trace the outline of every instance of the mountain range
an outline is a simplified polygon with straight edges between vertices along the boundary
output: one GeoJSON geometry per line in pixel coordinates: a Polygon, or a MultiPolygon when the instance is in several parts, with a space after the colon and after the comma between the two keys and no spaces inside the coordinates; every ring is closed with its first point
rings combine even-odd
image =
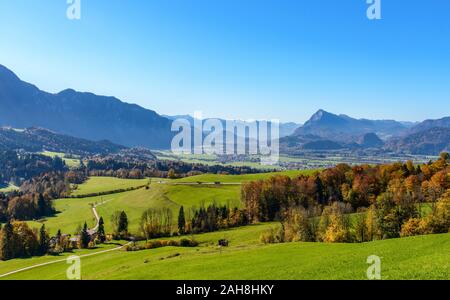
{"type": "Polygon", "coordinates": [[[336,115],[323,110],[318,110],[304,125],[300,127],[290,136],[281,139],[280,143],[283,152],[291,152],[301,150],[321,150],[362,149],[371,148],[391,152],[410,154],[433,155],[437,155],[441,152],[450,150],[450,117],[446,117],[438,120],[427,120],[421,123],[404,122],[400,122],[392,120],[377,120],[357,119],[344,115],[336,115]]]}
{"type": "MultiPolygon", "coordinates": [[[[70,89],[54,94],[43,91],[31,84],[23,81],[9,69],[0,64],[0,126],[14,128],[29,128],[25,132],[31,139],[38,128],[45,128],[51,133],[78,138],[84,141],[101,141],[94,147],[99,147],[106,151],[111,147],[143,147],[151,149],[169,149],[174,134],[171,130],[171,124],[174,118],[183,117],[188,119],[193,127],[193,118],[189,116],[162,116],[153,111],[134,104],[126,103],[114,97],[101,96],[90,93],[80,92],[70,89]]],[[[388,151],[417,154],[435,155],[442,151],[450,149],[450,116],[437,120],[427,120],[421,123],[403,122],[392,120],[379,120],[357,119],[342,114],[338,115],[320,109],[303,126],[295,123],[280,123],[280,140],[281,150],[289,153],[292,149],[315,150],[361,149],[372,148],[388,151]]],[[[5,145],[12,141],[7,137],[14,133],[3,129],[0,137],[5,145]]]]}
{"type": "MultiPolygon", "coordinates": [[[[297,123],[291,122],[284,123],[280,122],[279,125],[279,136],[280,138],[292,135],[295,131],[297,129],[303,125],[297,123]]],[[[164,115],[163,116],[171,120],[182,119],[188,120],[192,127],[194,126],[194,123],[196,119],[190,115],[176,115],[172,116],[164,115]]],[[[257,121],[251,121],[233,120],[235,123],[241,125],[246,126],[255,125],[253,124],[257,121]]],[[[215,120],[219,120],[221,123],[224,129],[226,129],[226,122],[227,120],[219,118],[214,118],[215,120]]],[[[206,121],[210,119],[211,118],[207,118],[202,120],[202,124],[206,121]]]]}
{"type": "Polygon", "coordinates": [[[127,148],[126,147],[114,144],[106,140],[95,142],[83,139],[55,133],[46,129],[38,128],[29,128],[24,130],[20,130],[9,128],[0,128],[0,150],[23,150],[29,152],[38,152],[47,151],[78,155],[86,155],[105,154],[116,153],[127,148]]]}
{"type": "Polygon", "coordinates": [[[114,97],[99,96],[91,93],[83,93],[68,89],[56,94],[47,93],[28,83],[21,80],[11,71],[0,64],[0,126],[8,126],[16,128],[42,127],[60,133],[91,140],[109,140],[114,143],[132,147],[141,146],[156,149],[168,149],[172,140],[171,121],[159,115],[154,111],[146,109],[134,104],[125,103],[114,97]]]}

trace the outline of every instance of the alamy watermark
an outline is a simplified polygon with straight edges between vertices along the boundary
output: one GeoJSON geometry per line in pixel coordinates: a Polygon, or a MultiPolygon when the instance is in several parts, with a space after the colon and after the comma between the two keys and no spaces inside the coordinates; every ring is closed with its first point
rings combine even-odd
{"type": "Polygon", "coordinates": [[[66,263],[71,266],[69,266],[66,271],[66,276],[68,280],[81,280],[81,260],[79,256],[74,255],[67,258],[66,263]]]}
{"type": "Polygon", "coordinates": [[[184,118],[180,118],[173,121],[172,126],[172,131],[177,133],[174,137],[171,144],[171,149],[174,154],[245,155],[259,155],[261,164],[268,165],[273,165],[278,163],[279,159],[279,120],[259,120],[241,121],[231,120],[209,119],[203,120],[201,112],[196,112],[192,122],[184,118]]]}
{"type": "Polygon", "coordinates": [[[66,13],[67,18],[70,20],[80,20],[81,18],[81,0],[67,0],[67,5],[68,5],[66,13]]]}
{"type": "Polygon", "coordinates": [[[367,18],[370,20],[381,20],[382,16],[381,15],[381,0],[367,0],[367,3],[369,6],[367,10],[367,18]]]}
{"type": "Polygon", "coordinates": [[[381,259],[380,257],[375,255],[372,255],[367,258],[367,264],[370,264],[369,268],[368,268],[366,273],[369,280],[381,280],[381,259]]]}

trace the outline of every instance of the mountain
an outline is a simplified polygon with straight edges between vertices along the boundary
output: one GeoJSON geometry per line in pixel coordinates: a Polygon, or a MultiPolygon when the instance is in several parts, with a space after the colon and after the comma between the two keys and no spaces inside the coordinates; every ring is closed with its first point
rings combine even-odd
{"type": "Polygon", "coordinates": [[[155,112],[141,107],[137,105],[125,103],[114,97],[99,96],[91,93],[83,93],[68,89],[57,94],[53,94],[42,91],[35,86],[21,80],[11,71],[0,64],[0,126],[8,126],[16,128],[42,127],[60,133],[91,140],[109,140],[115,143],[132,147],[139,146],[158,149],[168,149],[173,136],[171,129],[171,121],[159,115],[155,112]]]}
{"type": "Polygon", "coordinates": [[[391,139],[385,146],[387,150],[395,152],[401,152],[410,154],[433,155],[439,155],[441,152],[450,151],[450,128],[440,127],[435,127],[407,135],[403,137],[391,139]]]}
{"type": "Polygon", "coordinates": [[[368,133],[364,135],[363,135],[358,142],[358,144],[364,148],[378,148],[383,146],[384,144],[384,142],[374,133],[368,133]]]}
{"type": "MultiPolygon", "coordinates": [[[[280,122],[279,127],[279,134],[280,138],[281,138],[292,135],[295,131],[295,130],[301,126],[301,125],[293,122],[283,123],[280,122]]],[[[185,119],[188,120],[192,127],[193,125],[194,127],[194,121],[195,121],[194,117],[193,117],[189,115],[178,115],[172,116],[162,115],[165,117],[171,120],[181,119],[185,119]]],[[[238,123],[237,124],[243,125],[245,126],[254,124],[252,123],[254,122],[250,122],[238,120],[232,120],[238,123]]],[[[222,124],[225,130],[225,128],[226,120],[224,119],[217,118],[222,124]]],[[[205,121],[209,119],[207,119],[202,120],[205,121]]]]}
{"type": "Polygon", "coordinates": [[[408,127],[406,124],[391,120],[376,120],[358,119],[352,118],[346,115],[336,115],[323,110],[319,110],[301,127],[296,130],[293,135],[295,136],[308,135],[314,135],[325,139],[329,139],[333,141],[347,142],[356,141],[357,137],[370,133],[374,133],[384,139],[387,139],[392,136],[397,136],[407,131],[408,127]]]}
{"type": "Polygon", "coordinates": [[[6,128],[0,128],[0,150],[24,150],[30,152],[37,152],[46,151],[59,152],[78,155],[106,154],[115,153],[126,149],[126,147],[114,144],[108,141],[102,141],[96,142],[64,135],[58,134],[48,130],[39,128],[32,128],[21,130],[6,128]]]}
{"type": "Polygon", "coordinates": [[[412,127],[409,131],[410,135],[412,133],[416,133],[420,132],[434,128],[450,128],[450,117],[445,117],[440,119],[434,120],[427,120],[416,125],[412,127]]]}

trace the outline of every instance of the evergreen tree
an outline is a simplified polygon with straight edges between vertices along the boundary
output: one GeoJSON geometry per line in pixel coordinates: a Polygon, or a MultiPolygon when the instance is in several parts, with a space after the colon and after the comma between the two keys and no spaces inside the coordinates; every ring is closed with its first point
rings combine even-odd
{"type": "Polygon", "coordinates": [[[100,217],[99,221],[98,232],[97,230],[98,239],[100,243],[104,243],[106,240],[106,236],[104,226],[104,222],[102,217],[100,217]]]}
{"type": "Polygon", "coordinates": [[[43,224],[40,229],[39,236],[39,252],[41,255],[45,255],[48,251],[49,247],[49,236],[45,228],[45,224],[43,224]]]}
{"type": "Polygon", "coordinates": [[[60,229],[57,231],[56,238],[57,245],[60,245],[61,243],[62,234],[60,229]]]}
{"type": "Polygon", "coordinates": [[[123,210],[120,214],[118,228],[119,234],[123,236],[127,236],[128,234],[128,218],[125,212],[123,210]]]}
{"type": "Polygon", "coordinates": [[[325,204],[324,193],[324,186],[322,181],[320,177],[318,175],[315,180],[316,189],[317,199],[320,204],[325,204]]]}
{"type": "Polygon", "coordinates": [[[45,200],[41,192],[38,196],[37,205],[38,215],[39,217],[44,216],[47,214],[47,205],[45,200]]]}
{"type": "Polygon", "coordinates": [[[1,232],[0,249],[0,259],[3,260],[8,260],[14,258],[13,237],[14,233],[12,224],[8,221],[3,227],[1,232]]]}
{"type": "Polygon", "coordinates": [[[184,207],[182,205],[179,211],[178,220],[178,229],[180,234],[184,234],[185,232],[186,223],[184,211],[184,207]]]}
{"type": "Polygon", "coordinates": [[[80,244],[81,248],[87,248],[89,247],[89,243],[91,240],[91,238],[88,232],[87,223],[85,222],[84,226],[80,233],[80,244]]]}

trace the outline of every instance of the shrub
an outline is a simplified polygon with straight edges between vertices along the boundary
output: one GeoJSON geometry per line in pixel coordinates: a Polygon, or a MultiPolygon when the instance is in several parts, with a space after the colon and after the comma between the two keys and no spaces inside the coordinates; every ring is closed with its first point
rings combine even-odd
{"type": "Polygon", "coordinates": [[[265,244],[282,243],[284,242],[284,230],[281,228],[271,228],[271,229],[264,231],[260,236],[260,241],[265,244]]]}
{"type": "Polygon", "coordinates": [[[192,239],[188,239],[184,238],[186,239],[181,239],[180,241],[172,240],[159,240],[149,241],[146,243],[142,245],[127,245],[125,248],[126,251],[136,251],[152,249],[160,248],[165,247],[195,247],[199,244],[196,240],[192,239]]]}
{"type": "Polygon", "coordinates": [[[425,219],[416,218],[412,218],[403,224],[400,234],[401,237],[407,237],[411,236],[422,235],[426,233],[427,231],[427,225],[425,219]]]}

